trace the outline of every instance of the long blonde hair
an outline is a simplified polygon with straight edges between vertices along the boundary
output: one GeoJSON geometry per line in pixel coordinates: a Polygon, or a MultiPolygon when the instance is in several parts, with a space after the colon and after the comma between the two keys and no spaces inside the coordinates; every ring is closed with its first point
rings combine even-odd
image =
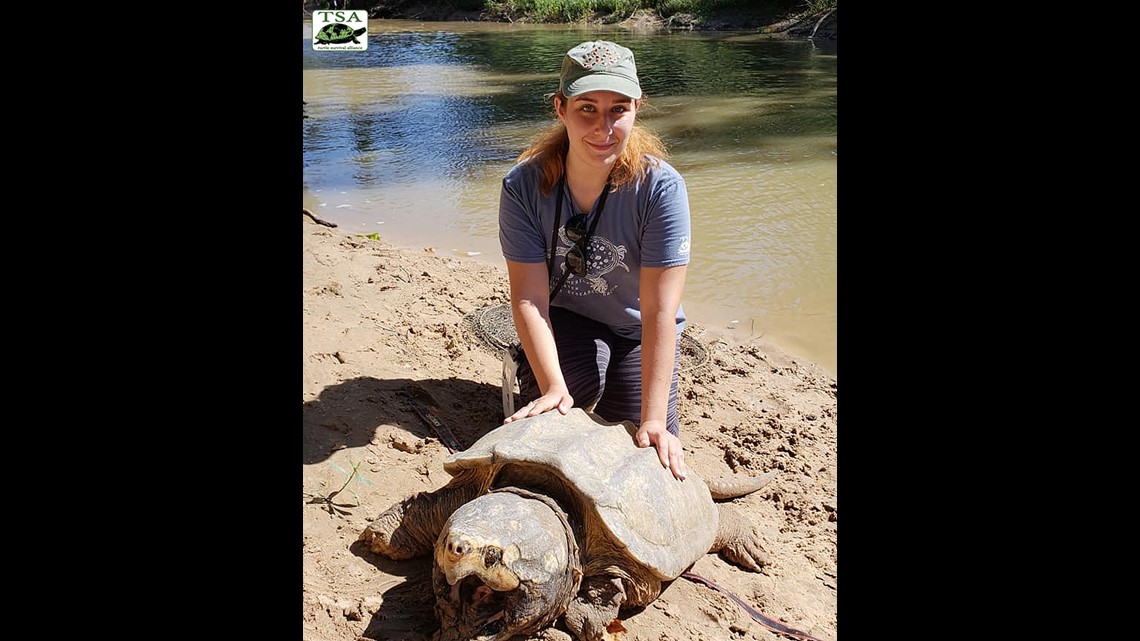
{"type": "MultiPolygon", "coordinates": [[[[635,122],[622,155],[616,160],[609,176],[612,188],[616,189],[628,183],[642,179],[653,162],[650,158],[667,159],[668,151],[663,141],[655,134],[635,122]]],[[[564,173],[565,158],[569,150],[569,140],[565,125],[557,120],[553,125],[542,131],[520,155],[517,162],[533,159],[540,163],[542,173],[541,194],[548,195],[564,173]]],[[[561,93],[555,93],[556,100],[565,103],[566,99],[561,93]]],[[[645,103],[644,98],[639,100],[638,112],[645,103]]]]}

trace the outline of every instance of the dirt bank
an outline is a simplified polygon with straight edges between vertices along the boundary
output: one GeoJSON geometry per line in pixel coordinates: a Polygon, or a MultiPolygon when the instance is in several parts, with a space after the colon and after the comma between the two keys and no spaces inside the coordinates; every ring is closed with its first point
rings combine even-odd
{"type": "MultiPolygon", "coordinates": [[[[393,563],[352,546],[366,525],[388,506],[415,492],[438,489],[449,479],[441,466],[449,453],[436,428],[409,402],[407,394],[421,401],[464,448],[501,423],[500,362],[464,324],[475,310],[508,302],[506,270],[468,260],[439,256],[429,251],[404,249],[322,226],[303,215],[303,640],[308,641],[356,641],[361,638],[427,641],[438,627],[431,607],[429,558],[393,563]],[[343,486],[337,510],[320,500],[343,486]]],[[[768,615],[826,641],[837,639],[837,384],[821,369],[792,358],[764,340],[737,342],[711,337],[694,325],[692,334],[708,353],[681,374],[681,427],[687,466],[708,478],[778,471],[776,479],[761,491],[733,501],[760,530],[772,562],[760,573],[747,572],[710,553],[692,568],[768,615]]],[[[775,641],[784,639],[760,625],[726,595],[698,583],[678,579],[649,607],[622,615],[626,641],[775,641]]]]}

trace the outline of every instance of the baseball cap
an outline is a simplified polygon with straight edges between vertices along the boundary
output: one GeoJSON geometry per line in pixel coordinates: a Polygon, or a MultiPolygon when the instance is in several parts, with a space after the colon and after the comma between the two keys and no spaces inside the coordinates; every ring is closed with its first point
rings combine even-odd
{"type": "Polygon", "coordinates": [[[637,74],[633,51],[612,42],[599,40],[583,42],[570,50],[563,59],[559,89],[564,96],[572,97],[593,91],[612,91],[636,99],[641,99],[642,93],[637,74]]]}

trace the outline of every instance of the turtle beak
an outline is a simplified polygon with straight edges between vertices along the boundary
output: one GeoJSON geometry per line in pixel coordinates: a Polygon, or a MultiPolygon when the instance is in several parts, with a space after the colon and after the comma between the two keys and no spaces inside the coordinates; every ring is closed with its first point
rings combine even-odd
{"type": "Polygon", "coordinates": [[[506,551],[494,544],[482,545],[464,533],[452,531],[446,534],[446,538],[437,546],[436,561],[448,584],[454,589],[463,578],[474,574],[487,586],[496,591],[509,591],[518,587],[520,580],[517,574],[504,564],[504,559],[516,558],[520,555],[516,546],[509,546],[506,551]]]}

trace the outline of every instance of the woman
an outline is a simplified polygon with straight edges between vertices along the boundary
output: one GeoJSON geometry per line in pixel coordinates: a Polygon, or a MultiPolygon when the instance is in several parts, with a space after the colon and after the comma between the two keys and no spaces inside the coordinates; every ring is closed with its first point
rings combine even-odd
{"type": "Polygon", "coordinates": [[[588,41],[573,48],[564,56],[558,92],[553,97],[558,123],[534,140],[503,180],[499,211],[500,240],[508,271],[513,319],[523,348],[516,360],[521,398],[530,402],[505,419],[504,423],[556,409],[564,414],[577,404],[610,421],[629,420],[638,425],[636,443],[642,447],[654,446],[661,462],[678,480],[686,477],[677,413],[677,380],[680,340],[686,318],[680,304],[690,249],[690,218],[685,180],[664,159],[666,152],[661,140],[635,123],[643,99],[632,51],[608,41],[588,41]]]}

